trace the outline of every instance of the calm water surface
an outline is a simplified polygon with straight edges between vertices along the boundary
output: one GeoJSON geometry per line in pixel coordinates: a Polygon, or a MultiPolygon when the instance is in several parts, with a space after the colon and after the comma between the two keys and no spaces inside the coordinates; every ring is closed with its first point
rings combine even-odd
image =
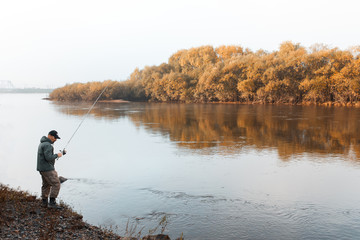
{"type": "MultiPolygon", "coordinates": [[[[102,103],[98,103],[67,147],[69,153],[55,163],[58,174],[70,178],[62,187],[59,198],[84,215],[86,222],[107,227],[118,226],[117,232],[124,236],[127,222],[138,231],[143,227],[143,234],[156,227],[165,215],[167,220],[165,231],[173,240],[183,234],[186,239],[360,239],[360,193],[357,186],[360,181],[360,110],[355,108],[339,108],[284,106],[197,104],[102,103]]],[[[55,149],[59,150],[64,147],[92,103],[56,103],[43,100],[44,94],[0,94],[0,182],[32,192],[39,196],[41,181],[36,169],[36,153],[40,138],[52,129],[56,129],[62,139],[55,143],[55,149]]]]}

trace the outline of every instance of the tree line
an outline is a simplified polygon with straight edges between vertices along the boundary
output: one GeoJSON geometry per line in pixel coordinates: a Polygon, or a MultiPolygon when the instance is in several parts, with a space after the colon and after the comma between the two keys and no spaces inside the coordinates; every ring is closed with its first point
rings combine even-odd
{"type": "Polygon", "coordinates": [[[157,66],[147,66],[143,69],[135,69],[126,81],[112,81],[81,83],[70,84],[54,90],[50,95],[51,99],[63,101],[84,100],[95,100],[105,86],[109,86],[103,95],[101,99],[121,99],[135,101],[170,102],[228,102],[283,103],[294,104],[317,103],[356,104],[360,99],[360,47],[356,47],[346,50],[331,48],[321,44],[316,44],[309,48],[305,48],[298,43],[285,42],[280,45],[279,50],[268,52],[263,50],[253,51],[237,46],[222,46],[215,48],[211,46],[204,46],[178,51],[169,58],[168,62],[157,66]]]}

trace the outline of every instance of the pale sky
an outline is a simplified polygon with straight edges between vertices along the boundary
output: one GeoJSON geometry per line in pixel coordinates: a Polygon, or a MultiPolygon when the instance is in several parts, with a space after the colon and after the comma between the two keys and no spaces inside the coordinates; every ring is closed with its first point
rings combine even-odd
{"type": "Polygon", "coordinates": [[[261,49],[272,51],[277,50],[282,42],[289,41],[308,47],[316,43],[321,43],[344,50],[351,46],[360,45],[360,1],[356,0],[295,0],[141,0],[103,0],[99,1],[85,0],[0,0],[0,80],[10,80],[17,87],[60,87],[68,83],[113,80],[126,80],[137,66],[140,70],[145,66],[158,65],[167,61],[170,56],[179,50],[208,45],[215,47],[222,45],[238,45],[255,51],[261,49]]]}

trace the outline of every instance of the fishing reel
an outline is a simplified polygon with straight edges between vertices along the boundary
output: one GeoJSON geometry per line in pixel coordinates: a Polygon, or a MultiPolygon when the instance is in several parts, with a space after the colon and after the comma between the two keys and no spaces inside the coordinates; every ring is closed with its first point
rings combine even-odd
{"type": "Polygon", "coordinates": [[[65,148],[62,150],[60,150],[60,153],[62,153],[62,155],[66,155],[67,151],[66,152],[65,148]]]}

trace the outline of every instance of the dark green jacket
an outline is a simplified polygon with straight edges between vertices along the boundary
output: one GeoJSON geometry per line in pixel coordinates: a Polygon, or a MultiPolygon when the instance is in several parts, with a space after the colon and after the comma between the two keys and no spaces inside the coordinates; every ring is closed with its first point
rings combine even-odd
{"type": "Polygon", "coordinates": [[[54,166],[55,162],[55,159],[59,156],[56,154],[54,154],[54,151],[51,140],[47,137],[43,136],[40,141],[39,148],[38,146],[37,165],[37,171],[43,172],[44,171],[48,171],[55,170],[54,166]]]}

